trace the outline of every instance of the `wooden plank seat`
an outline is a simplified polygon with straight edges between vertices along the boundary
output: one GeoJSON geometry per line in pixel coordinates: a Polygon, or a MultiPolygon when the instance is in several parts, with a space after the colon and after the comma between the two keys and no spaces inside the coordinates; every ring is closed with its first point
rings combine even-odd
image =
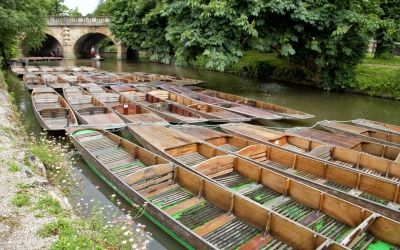
{"type": "Polygon", "coordinates": [[[104,114],[108,113],[108,109],[106,107],[102,107],[94,106],[92,107],[88,107],[77,109],[77,112],[82,115],[91,115],[104,114]]]}

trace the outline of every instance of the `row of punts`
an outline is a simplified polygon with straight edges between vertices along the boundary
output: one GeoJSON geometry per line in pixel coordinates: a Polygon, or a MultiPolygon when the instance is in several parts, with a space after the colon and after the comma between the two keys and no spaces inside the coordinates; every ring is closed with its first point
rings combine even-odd
{"type": "MultiPolygon", "coordinates": [[[[347,122],[325,121],[317,123],[324,131],[311,128],[291,128],[284,132],[245,123],[250,121],[291,120],[312,118],[309,114],[280,106],[230,94],[174,82],[161,81],[151,74],[108,74],[104,72],[82,72],[67,71],[57,74],[57,79],[64,79],[68,85],[54,88],[49,85],[33,89],[32,100],[35,113],[41,126],[49,131],[66,129],[71,141],[91,168],[127,199],[140,205],[146,204],[145,214],[163,224],[163,229],[182,239],[186,247],[198,249],[400,249],[400,157],[399,126],[362,119],[347,122]],[[125,127],[144,148],[110,132],[125,127]],[[217,124],[218,130],[201,125],[217,124]]],[[[50,79],[46,73],[37,75],[50,79]]]]}
{"type": "Polygon", "coordinates": [[[71,124],[76,125],[77,121],[79,125],[98,126],[105,129],[117,130],[124,128],[128,123],[141,124],[159,124],[163,125],[176,124],[192,124],[246,122],[253,120],[263,122],[271,120],[290,120],[307,119],[314,116],[305,113],[273,104],[245,98],[238,96],[197,87],[189,87],[179,82],[169,83],[162,81],[151,81],[154,74],[134,73],[132,75],[143,77],[148,76],[150,80],[146,82],[140,79],[133,83],[126,81],[129,77],[112,73],[83,70],[79,71],[74,72],[48,73],[36,74],[28,73],[23,76],[23,80],[27,88],[32,91],[32,96],[39,95],[43,97],[48,96],[51,88],[55,91],[51,94],[55,98],[31,98],[35,102],[33,106],[43,128],[50,131],[55,130],[63,130],[71,124]],[[49,106],[44,110],[43,104],[47,102],[54,102],[53,99],[57,99],[58,104],[53,107],[49,106]],[[43,112],[46,117],[40,117],[43,112]],[[48,112],[53,113],[49,117],[48,112]],[[56,97],[57,93],[61,94],[56,97]]]}

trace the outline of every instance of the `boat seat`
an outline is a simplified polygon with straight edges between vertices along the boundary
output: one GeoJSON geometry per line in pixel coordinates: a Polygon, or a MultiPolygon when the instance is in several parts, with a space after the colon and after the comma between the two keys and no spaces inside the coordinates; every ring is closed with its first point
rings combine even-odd
{"type": "Polygon", "coordinates": [[[326,160],[332,160],[331,151],[332,147],[328,145],[322,145],[315,148],[308,153],[308,155],[312,156],[326,160]]]}

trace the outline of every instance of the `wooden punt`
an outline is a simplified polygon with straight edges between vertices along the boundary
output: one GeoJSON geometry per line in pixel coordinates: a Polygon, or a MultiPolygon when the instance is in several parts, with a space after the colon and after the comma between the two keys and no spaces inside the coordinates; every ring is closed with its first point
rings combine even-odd
{"type": "Polygon", "coordinates": [[[196,92],[186,88],[178,86],[174,86],[167,84],[163,84],[159,86],[161,88],[192,99],[212,105],[222,108],[228,111],[236,113],[244,116],[249,117],[254,120],[260,121],[277,120],[285,119],[283,116],[273,112],[258,108],[253,107],[243,104],[229,101],[221,99],[216,97],[212,97],[205,94],[196,92]]]}
{"type": "Polygon", "coordinates": [[[205,103],[196,101],[166,90],[154,90],[147,93],[152,96],[154,96],[163,100],[167,102],[176,104],[177,105],[182,106],[201,116],[205,118],[210,122],[226,123],[227,122],[243,122],[250,121],[251,119],[243,116],[223,109],[215,106],[209,105],[205,103]]]}
{"type": "Polygon", "coordinates": [[[354,119],[356,120],[352,120],[352,123],[356,125],[374,129],[386,132],[394,133],[395,134],[400,135],[400,126],[381,122],[364,119],[354,119]]]}
{"type": "Polygon", "coordinates": [[[26,66],[25,69],[26,67],[26,72],[29,73],[36,73],[40,71],[39,67],[37,66],[26,66]]]}
{"type": "MultiPolygon", "coordinates": [[[[215,183],[205,176],[172,164],[157,155],[111,133],[95,129],[75,129],[68,132],[73,143],[92,169],[105,181],[130,202],[144,206],[144,214],[158,221],[162,228],[180,238],[180,242],[188,248],[197,249],[239,249],[243,250],[264,249],[349,249],[345,246],[333,241],[326,237],[298,223],[291,221],[286,217],[240,194],[235,193],[215,183]]],[[[357,226],[347,235],[346,245],[356,244],[363,239],[368,239],[362,245],[383,241],[387,244],[398,244],[398,239],[392,236],[397,230],[397,223],[363,209],[362,213],[356,209],[352,209],[353,214],[360,213],[358,217],[351,220],[354,225],[362,221],[368,222],[366,227],[357,226]]],[[[324,213],[329,214],[332,209],[330,205],[337,200],[326,195],[324,213]]]]}
{"type": "Polygon", "coordinates": [[[207,119],[193,112],[189,109],[179,105],[173,103],[169,103],[162,99],[143,92],[139,89],[132,86],[117,85],[115,86],[109,86],[112,90],[128,98],[132,101],[137,104],[145,107],[162,118],[170,123],[179,124],[189,124],[204,123],[208,121],[207,119]]]}
{"type": "Polygon", "coordinates": [[[372,142],[366,141],[359,139],[351,137],[346,136],[341,134],[337,134],[320,130],[307,128],[294,128],[286,130],[287,133],[318,141],[320,141],[332,145],[341,146],[339,147],[354,149],[352,150],[360,151],[391,160],[400,161],[400,148],[394,147],[372,142]]]}
{"type": "Polygon", "coordinates": [[[23,76],[23,80],[24,84],[29,91],[31,91],[36,88],[39,88],[46,87],[46,85],[42,80],[40,76],[35,74],[29,73],[28,73],[23,76]]]}
{"type": "MultiPolygon", "coordinates": [[[[296,177],[312,186],[317,187],[339,196],[354,203],[364,206],[393,218],[400,220],[400,186],[399,182],[395,181],[392,176],[397,176],[399,167],[398,163],[366,154],[362,156],[360,164],[367,165],[366,161],[370,160],[384,160],[386,164],[381,165],[377,163],[376,168],[387,167],[388,163],[392,166],[389,170],[392,178],[388,178],[370,173],[364,170],[365,168],[348,167],[333,161],[322,160],[314,156],[314,153],[319,151],[318,143],[298,137],[289,137],[284,134],[278,134],[262,130],[252,129],[252,127],[246,127],[247,124],[223,124],[221,129],[231,134],[261,143],[256,145],[251,145],[236,153],[238,155],[254,161],[254,162],[271,169],[274,169],[285,175],[296,177]],[[309,152],[299,149],[294,152],[293,144],[285,145],[288,139],[296,145],[304,144],[315,148],[309,152]],[[368,157],[376,157],[372,159],[368,157]]],[[[342,148],[337,147],[331,154],[339,160],[355,160],[353,166],[357,164],[358,156],[361,155],[357,151],[352,155],[344,157],[342,153],[345,152],[342,148]]]]}
{"type": "Polygon", "coordinates": [[[94,97],[79,87],[75,86],[71,86],[63,89],[64,96],[68,103],[75,113],[80,123],[92,126],[110,130],[118,130],[124,128],[126,125],[124,121],[116,114],[109,108],[103,104],[94,97]]]}
{"type": "Polygon", "coordinates": [[[70,85],[69,83],[64,80],[59,78],[59,76],[53,73],[51,74],[46,73],[41,75],[42,79],[43,82],[48,86],[56,90],[61,90],[66,87],[69,87],[70,85]]]}
{"type": "Polygon", "coordinates": [[[68,127],[73,126],[77,126],[78,124],[77,120],[73,112],[70,107],[67,103],[56,91],[51,88],[44,87],[42,88],[37,88],[33,90],[31,96],[33,107],[34,113],[41,127],[46,130],[51,131],[57,131],[64,130],[68,127]]]}
{"type": "Polygon", "coordinates": [[[85,88],[89,92],[96,97],[96,101],[100,102],[110,108],[123,119],[126,123],[135,124],[154,124],[164,126],[166,126],[170,124],[165,120],[145,107],[138,104],[134,102],[125,96],[119,94],[107,89],[101,87],[97,86],[89,86],[85,88]]]}
{"type": "Polygon", "coordinates": [[[383,144],[396,147],[400,147],[400,135],[390,132],[385,132],[377,130],[371,128],[361,127],[345,123],[342,123],[334,121],[322,121],[318,123],[318,124],[325,129],[335,133],[345,134],[350,136],[364,140],[383,144]]]}
{"type": "Polygon", "coordinates": [[[77,85],[77,84],[82,82],[86,82],[87,81],[82,81],[82,80],[79,76],[63,73],[58,75],[59,80],[62,81],[69,83],[71,85],[77,85]]]}
{"type": "MultiPolygon", "coordinates": [[[[341,245],[353,249],[369,249],[378,244],[383,244],[389,249],[394,249],[400,245],[400,223],[339,198],[267,169],[235,156],[227,155],[212,158],[197,165],[194,169],[210,178],[219,184],[231,190],[292,221],[310,229],[316,234],[320,234],[341,245]]],[[[248,210],[249,214],[254,211],[248,210]]]]}
{"type": "Polygon", "coordinates": [[[39,67],[39,71],[45,73],[53,72],[53,67],[49,66],[41,65],[39,67]]]}
{"type": "Polygon", "coordinates": [[[195,85],[203,83],[205,83],[205,81],[187,78],[178,77],[166,75],[155,74],[151,73],[139,72],[133,72],[132,75],[145,81],[151,81],[149,82],[159,81],[166,82],[171,84],[180,85],[195,85]]]}
{"type": "Polygon", "coordinates": [[[229,151],[234,153],[250,145],[258,143],[256,141],[263,143],[271,143],[290,150],[297,153],[301,153],[318,159],[341,165],[345,167],[352,168],[374,175],[389,179],[400,183],[400,161],[392,161],[361,152],[337,146],[326,146],[330,144],[319,141],[297,136],[291,134],[287,134],[253,125],[241,124],[232,128],[229,123],[220,127],[224,130],[231,131],[244,135],[251,140],[236,136],[230,135],[200,126],[174,126],[172,129],[179,131],[219,147],[223,150],[229,151]]]}
{"type": "Polygon", "coordinates": [[[189,168],[196,165],[201,162],[213,157],[226,154],[224,151],[217,149],[209,144],[200,142],[192,137],[165,127],[154,125],[132,125],[128,124],[128,129],[139,143],[148,149],[170,160],[175,163],[189,168]]]}
{"type": "Polygon", "coordinates": [[[179,132],[193,137],[199,140],[204,141],[217,147],[221,150],[226,151],[229,153],[235,153],[244,148],[250,145],[258,144],[257,142],[240,137],[224,133],[204,127],[200,126],[190,125],[182,125],[180,126],[171,126],[170,128],[179,132]]]}
{"type": "Polygon", "coordinates": [[[24,66],[20,66],[20,65],[13,64],[12,66],[11,64],[11,71],[16,75],[19,77],[24,75],[25,73],[26,75],[26,70],[24,66]]]}
{"type": "Polygon", "coordinates": [[[209,89],[197,88],[196,92],[198,92],[209,96],[214,97],[231,102],[242,104],[252,107],[264,110],[275,113],[285,118],[282,119],[294,119],[292,120],[301,119],[307,119],[314,118],[315,116],[307,113],[274,104],[261,101],[245,97],[227,93],[217,91],[209,89]]]}

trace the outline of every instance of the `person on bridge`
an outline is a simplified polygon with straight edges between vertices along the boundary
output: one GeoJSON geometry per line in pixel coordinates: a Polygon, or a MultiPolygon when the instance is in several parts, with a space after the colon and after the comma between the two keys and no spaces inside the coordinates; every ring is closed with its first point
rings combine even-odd
{"type": "Polygon", "coordinates": [[[92,46],[91,50],[91,54],[94,59],[96,56],[96,49],[92,46]]]}

